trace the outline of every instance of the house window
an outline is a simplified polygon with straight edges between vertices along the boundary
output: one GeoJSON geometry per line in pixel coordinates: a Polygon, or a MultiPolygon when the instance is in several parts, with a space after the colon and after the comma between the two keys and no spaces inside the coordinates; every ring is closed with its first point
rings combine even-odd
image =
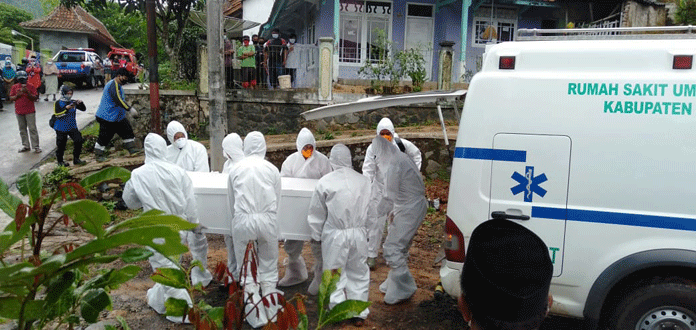
{"type": "Polygon", "coordinates": [[[474,20],[474,27],[472,45],[479,47],[483,47],[487,44],[493,42],[498,43],[508,41],[513,41],[517,25],[517,15],[514,9],[504,8],[496,8],[492,10],[490,7],[481,7],[476,13],[474,20]],[[487,34],[486,32],[489,26],[492,26],[495,33],[491,37],[490,28],[487,34]]]}
{"type": "Polygon", "coordinates": [[[376,45],[378,38],[378,31],[384,31],[386,39],[389,39],[390,33],[392,3],[388,2],[352,0],[341,0],[340,5],[340,25],[339,58],[340,62],[349,63],[360,63],[367,59],[376,60],[380,51],[376,45]]]}
{"type": "Polygon", "coordinates": [[[309,44],[315,44],[316,42],[315,31],[316,31],[315,27],[315,23],[310,23],[307,28],[307,31],[305,36],[303,37],[306,39],[304,43],[309,44]]]}

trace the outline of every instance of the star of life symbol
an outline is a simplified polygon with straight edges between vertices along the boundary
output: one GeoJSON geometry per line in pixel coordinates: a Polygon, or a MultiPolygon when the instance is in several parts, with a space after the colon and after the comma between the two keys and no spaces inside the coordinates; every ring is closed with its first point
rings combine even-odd
{"type": "Polygon", "coordinates": [[[547,180],[545,173],[543,173],[535,177],[534,174],[534,166],[527,166],[525,170],[525,175],[520,174],[516,170],[513,174],[511,178],[519,183],[510,189],[514,196],[524,191],[524,202],[532,202],[533,194],[536,194],[543,198],[547,191],[539,186],[539,185],[547,180]]]}

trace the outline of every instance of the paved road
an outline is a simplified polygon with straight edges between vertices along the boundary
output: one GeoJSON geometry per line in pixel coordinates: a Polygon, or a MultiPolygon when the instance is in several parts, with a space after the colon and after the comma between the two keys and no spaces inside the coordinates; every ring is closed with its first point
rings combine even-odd
{"type": "MultiPolygon", "coordinates": [[[[22,153],[16,153],[21,147],[21,140],[19,134],[17,122],[14,112],[14,103],[5,102],[4,111],[0,112],[0,159],[0,177],[7,185],[13,185],[19,176],[36,166],[43,159],[53,155],[56,148],[55,141],[55,131],[47,125],[53,110],[52,97],[49,102],[43,101],[43,95],[36,103],[36,122],[39,133],[40,146],[43,151],[40,155],[32,152],[22,153]]],[[[78,112],[77,117],[78,127],[82,129],[94,120],[94,116],[102,94],[101,88],[87,90],[79,89],[74,92],[73,98],[83,100],[87,108],[86,112],[78,112]]]]}

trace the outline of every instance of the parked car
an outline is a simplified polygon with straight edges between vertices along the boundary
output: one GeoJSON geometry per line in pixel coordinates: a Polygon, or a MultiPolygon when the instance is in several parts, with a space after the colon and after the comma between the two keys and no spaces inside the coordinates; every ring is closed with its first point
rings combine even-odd
{"type": "Polygon", "coordinates": [[[139,65],[134,50],[130,49],[118,48],[111,46],[111,51],[106,55],[110,60],[112,64],[112,72],[114,72],[121,67],[125,67],[129,74],[129,81],[134,82],[138,74],[142,69],[139,65]]]}
{"type": "Polygon", "coordinates": [[[90,48],[73,48],[59,51],[53,58],[59,71],[58,80],[60,86],[64,81],[69,81],[79,85],[83,83],[88,87],[94,87],[104,84],[104,71],[101,58],[90,48]]]}

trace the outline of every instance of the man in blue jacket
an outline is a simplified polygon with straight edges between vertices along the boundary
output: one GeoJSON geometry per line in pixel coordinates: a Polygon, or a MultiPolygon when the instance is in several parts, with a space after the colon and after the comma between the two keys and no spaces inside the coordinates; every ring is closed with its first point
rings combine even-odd
{"type": "Polygon", "coordinates": [[[60,89],[61,99],[55,102],[54,109],[55,122],[52,128],[56,131],[56,158],[59,166],[69,167],[69,165],[63,158],[68,137],[72,139],[74,143],[73,148],[73,164],[78,165],[82,165],[87,163],[80,159],[81,151],[84,140],[77,126],[76,119],[76,110],[85,111],[86,107],[82,100],[73,100],[72,97],[74,92],[72,87],[68,85],[63,85],[60,89]]]}
{"type": "Polygon", "coordinates": [[[135,137],[131,125],[126,117],[126,112],[132,108],[124,100],[124,94],[122,86],[128,79],[128,71],[124,68],[119,68],[116,72],[116,77],[107,83],[103,91],[103,95],[96,114],[96,120],[100,125],[98,138],[94,148],[95,157],[98,162],[102,162],[107,160],[105,153],[106,148],[115,134],[118,134],[123,140],[124,145],[131,155],[139,152],[135,145],[135,137]]]}

